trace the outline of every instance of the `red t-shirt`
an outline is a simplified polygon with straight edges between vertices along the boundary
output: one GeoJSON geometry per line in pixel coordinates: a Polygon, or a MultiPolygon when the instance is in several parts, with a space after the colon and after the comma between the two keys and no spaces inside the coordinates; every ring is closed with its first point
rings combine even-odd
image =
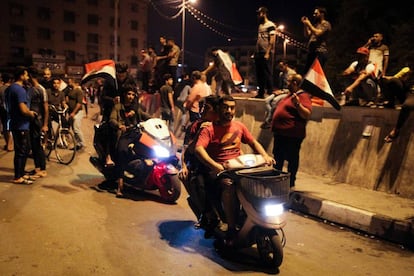
{"type": "Polygon", "coordinates": [[[227,160],[237,157],[241,154],[241,143],[250,144],[254,141],[254,138],[245,125],[240,122],[236,121],[232,121],[229,126],[222,126],[215,123],[215,124],[210,125],[203,128],[200,133],[197,142],[196,147],[203,146],[212,159],[219,163],[223,163],[227,160]]]}
{"type": "MultiPolygon", "coordinates": [[[[305,138],[306,134],[306,128],[307,120],[300,117],[299,113],[297,109],[290,98],[293,98],[289,95],[283,99],[279,102],[273,115],[272,122],[272,130],[276,135],[280,135],[290,137],[301,138],[305,138]]],[[[309,94],[305,92],[297,92],[297,95],[301,104],[308,109],[312,111],[312,104],[311,99],[309,94]]]]}

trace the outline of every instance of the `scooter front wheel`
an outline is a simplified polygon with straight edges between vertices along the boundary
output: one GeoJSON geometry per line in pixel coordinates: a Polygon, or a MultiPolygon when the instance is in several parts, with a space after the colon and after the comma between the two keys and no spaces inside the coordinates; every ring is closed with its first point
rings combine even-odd
{"type": "Polygon", "coordinates": [[[266,266],[274,268],[278,268],[282,264],[283,258],[283,248],[280,237],[275,230],[267,230],[261,229],[263,230],[259,230],[256,236],[257,249],[261,259],[266,266]]]}
{"type": "Polygon", "coordinates": [[[165,178],[163,182],[164,184],[159,188],[160,196],[166,201],[170,203],[174,203],[179,197],[181,193],[181,185],[182,183],[178,176],[179,175],[165,175],[167,176],[162,176],[165,178]]]}

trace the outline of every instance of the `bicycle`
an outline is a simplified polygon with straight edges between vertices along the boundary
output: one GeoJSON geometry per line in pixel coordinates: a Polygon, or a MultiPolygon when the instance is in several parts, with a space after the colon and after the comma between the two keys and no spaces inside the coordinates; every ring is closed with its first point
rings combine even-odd
{"type": "Polygon", "coordinates": [[[70,131],[69,126],[63,125],[64,118],[66,121],[66,114],[68,110],[68,106],[63,109],[58,109],[53,105],[49,105],[49,111],[56,112],[57,114],[57,121],[58,125],[55,131],[54,130],[51,121],[50,124],[49,130],[46,135],[47,139],[43,137],[45,155],[48,161],[49,161],[50,156],[53,149],[56,153],[56,157],[61,164],[69,165],[74,159],[76,154],[76,142],[74,134],[70,131]]]}

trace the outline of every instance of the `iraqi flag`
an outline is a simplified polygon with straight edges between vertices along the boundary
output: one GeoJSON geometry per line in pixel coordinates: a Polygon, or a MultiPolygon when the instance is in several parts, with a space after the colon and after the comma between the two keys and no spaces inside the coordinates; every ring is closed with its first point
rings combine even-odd
{"type": "Polygon", "coordinates": [[[82,77],[81,84],[83,84],[89,81],[90,80],[97,78],[102,78],[106,80],[104,81],[108,81],[116,88],[117,84],[116,79],[116,75],[115,62],[112,60],[101,60],[85,64],[85,66],[86,74],[82,77]]]}
{"type": "Polygon", "coordinates": [[[236,65],[231,58],[229,54],[226,53],[221,50],[218,50],[217,52],[225,67],[230,73],[232,80],[235,85],[241,84],[243,81],[241,76],[238,70],[237,69],[236,65]]]}
{"type": "Polygon", "coordinates": [[[316,58],[313,63],[308,72],[307,72],[301,85],[302,88],[309,93],[317,97],[325,100],[331,104],[335,109],[340,110],[341,107],[335,98],[328,82],[318,59],[316,58]]]}

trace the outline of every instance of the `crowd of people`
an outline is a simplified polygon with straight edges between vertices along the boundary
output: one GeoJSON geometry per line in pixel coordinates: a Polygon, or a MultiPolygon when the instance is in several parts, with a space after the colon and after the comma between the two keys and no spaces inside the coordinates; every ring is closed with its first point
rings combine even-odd
{"type": "Polygon", "coordinates": [[[43,73],[33,66],[29,67],[17,66],[13,72],[2,73],[1,100],[1,106],[2,126],[5,143],[4,149],[8,151],[14,151],[14,176],[13,183],[20,184],[32,184],[36,179],[47,176],[46,165],[46,157],[44,151],[44,140],[53,130],[53,121],[57,121],[57,113],[48,107],[53,105],[57,110],[67,108],[66,124],[72,128],[75,136],[76,144],[76,150],[81,150],[85,144],[81,124],[83,116],[85,93],[76,79],[68,78],[65,83],[60,77],[52,76],[50,68],[45,68],[43,73]],[[35,168],[27,171],[26,162],[30,154],[33,157],[35,168]]]}
{"type": "MultiPolygon", "coordinates": [[[[301,18],[309,49],[305,68],[300,74],[283,59],[277,62],[277,79],[272,75],[271,60],[274,50],[277,27],[268,17],[268,8],[260,7],[257,11],[259,24],[256,51],[254,55],[258,89],[256,98],[265,99],[266,113],[262,128],[271,130],[273,134],[273,157],[269,155],[243,124],[234,120],[236,103],[231,94],[236,83],[226,64],[234,62],[229,54],[217,48],[212,50],[213,61],[207,68],[177,77],[177,67],[180,54],[180,49],[172,38],[160,37],[161,48],[158,52],[152,47],[141,50],[139,83],[130,73],[127,63],[116,63],[116,87],[101,78],[81,86],[78,80],[71,78],[64,80],[60,77],[54,76],[49,68],[44,69],[43,76],[34,68],[17,67],[13,74],[2,73],[0,113],[6,150],[15,152],[13,184],[32,184],[35,179],[47,176],[46,161],[42,146],[42,134],[52,130],[56,114],[50,113],[49,104],[59,108],[68,107],[68,122],[72,128],[77,142],[76,150],[86,147],[81,127],[82,118],[87,116],[88,97],[93,105],[96,97],[100,108],[101,122],[109,128],[104,146],[106,167],[116,167],[117,177],[117,197],[123,197],[123,171],[130,141],[122,138],[127,128],[151,117],[155,104],[144,106],[140,100],[143,94],[159,94],[159,114],[173,133],[185,132],[180,175],[187,188],[190,175],[197,177],[203,190],[200,209],[203,213],[201,224],[207,224],[214,219],[210,202],[220,197],[227,220],[230,237],[237,229],[234,213],[237,205],[233,180],[225,178],[216,179],[215,175],[225,169],[224,162],[241,154],[241,143],[247,144],[256,152],[262,155],[268,164],[282,171],[286,160],[290,177],[290,187],[294,187],[298,169],[301,144],[306,136],[306,126],[312,112],[312,95],[301,88],[302,78],[317,57],[323,68],[328,60],[327,38],[332,27],[326,19],[327,11],[322,7],[314,8],[313,20],[306,17],[301,18]],[[35,167],[31,172],[26,170],[26,161],[31,151],[34,159],[35,167]],[[206,76],[212,72],[216,85],[213,89],[207,84],[206,76]],[[178,117],[181,122],[173,122],[178,117]]],[[[407,82],[411,69],[405,68],[393,76],[386,76],[389,58],[389,48],[383,42],[383,34],[377,33],[356,51],[357,58],[343,72],[343,76],[351,76],[349,85],[343,90],[348,99],[345,105],[366,106],[372,107],[380,103],[393,109],[397,100],[403,106],[396,127],[385,137],[385,142],[391,142],[398,137],[400,130],[414,106],[407,82]]],[[[144,166],[152,166],[151,160],[142,160],[144,166]]]]}

